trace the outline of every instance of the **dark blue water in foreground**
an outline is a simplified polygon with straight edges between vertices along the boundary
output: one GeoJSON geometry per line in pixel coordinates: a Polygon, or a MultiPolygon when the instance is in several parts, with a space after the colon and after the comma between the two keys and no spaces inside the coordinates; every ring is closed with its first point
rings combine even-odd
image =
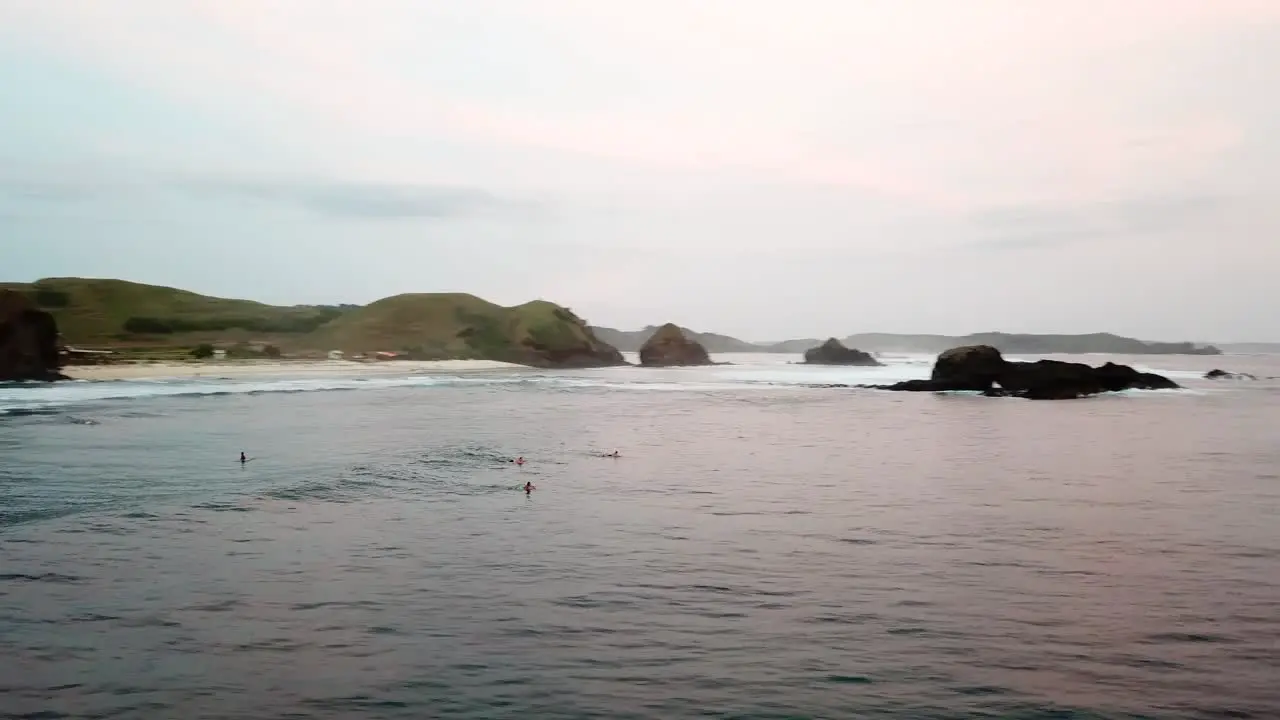
{"type": "Polygon", "coordinates": [[[1265,381],[1057,403],[730,383],[721,369],[681,371],[633,385],[623,369],[514,382],[480,379],[351,390],[155,396],[64,403],[0,418],[0,717],[7,718],[1154,718],[1278,718],[1280,699],[1280,386],[1265,381]],[[529,497],[515,489],[529,479],[540,488],[529,497]],[[234,459],[242,448],[256,459],[242,468],[234,459]],[[522,470],[504,461],[515,454],[530,459],[522,470]]]}

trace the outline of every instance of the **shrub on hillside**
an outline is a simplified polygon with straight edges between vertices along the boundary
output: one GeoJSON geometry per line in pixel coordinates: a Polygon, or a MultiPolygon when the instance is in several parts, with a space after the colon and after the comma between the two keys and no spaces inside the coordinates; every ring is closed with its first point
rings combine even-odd
{"type": "Polygon", "coordinates": [[[130,317],[124,323],[123,328],[126,332],[134,334],[169,334],[174,331],[172,327],[164,321],[157,318],[145,317],[130,317]]]}
{"type": "Polygon", "coordinates": [[[66,292],[37,286],[32,294],[33,299],[38,306],[45,309],[58,308],[66,308],[70,303],[70,295],[66,292]]]}
{"type": "Polygon", "coordinates": [[[200,359],[206,359],[211,358],[214,354],[214,348],[212,344],[205,343],[198,346],[191,351],[191,355],[195,358],[200,359]]]}

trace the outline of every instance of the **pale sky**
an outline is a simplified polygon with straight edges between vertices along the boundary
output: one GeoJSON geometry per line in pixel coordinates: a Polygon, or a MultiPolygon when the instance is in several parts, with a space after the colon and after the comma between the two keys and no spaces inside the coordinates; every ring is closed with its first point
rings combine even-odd
{"type": "Polygon", "coordinates": [[[0,0],[0,281],[66,275],[116,277],[274,303],[366,302],[400,292],[466,291],[506,305],[541,297],[567,305],[594,323],[627,329],[667,322],[754,339],[892,332],[1111,332],[1158,340],[1280,340],[1280,0],[8,0],[0,0]]]}

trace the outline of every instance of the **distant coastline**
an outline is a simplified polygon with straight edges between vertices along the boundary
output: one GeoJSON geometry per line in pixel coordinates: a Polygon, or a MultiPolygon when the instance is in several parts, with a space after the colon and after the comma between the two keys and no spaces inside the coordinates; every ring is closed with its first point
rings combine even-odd
{"type": "MultiPolygon", "coordinates": [[[[954,347],[973,345],[990,345],[1010,354],[1096,354],[1141,355],[1177,354],[1198,355],[1220,355],[1223,351],[1216,346],[1186,342],[1152,342],[1105,333],[1070,335],[1015,334],[988,332],[961,336],[883,333],[852,334],[838,339],[847,347],[869,352],[936,354],[954,347]]],[[[711,353],[750,353],[754,352],[800,354],[823,344],[823,339],[811,338],[762,343],[754,343],[715,333],[703,333],[682,327],[687,336],[701,344],[711,353]]],[[[625,352],[635,352],[655,328],[648,327],[637,331],[622,331],[611,328],[593,326],[592,330],[600,339],[625,352]]]]}
{"type": "MultiPolygon", "coordinates": [[[[320,305],[274,306],[252,301],[206,296],[174,288],[111,279],[51,278],[29,283],[0,283],[0,289],[16,291],[56,319],[63,343],[78,350],[111,351],[97,355],[79,351],[71,364],[181,363],[201,352],[206,359],[251,360],[388,358],[416,361],[477,360],[545,367],[585,367],[623,364],[621,352],[636,353],[657,329],[657,325],[630,332],[588,324],[567,307],[540,300],[505,308],[461,292],[396,295],[365,305],[320,305]]],[[[1015,334],[990,332],[959,336],[918,334],[866,333],[837,337],[846,347],[866,352],[936,354],[957,346],[990,345],[1010,354],[1218,355],[1222,348],[1188,342],[1152,342],[1105,333],[1074,335],[1015,334]]],[[[687,337],[712,353],[780,353],[800,355],[822,344],[824,339],[806,338],[764,343],[682,328],[687,337]]],[[[1229,352],[1280,353],[1280,343],[1237,343],[1226,346],[1229,352]]]]}

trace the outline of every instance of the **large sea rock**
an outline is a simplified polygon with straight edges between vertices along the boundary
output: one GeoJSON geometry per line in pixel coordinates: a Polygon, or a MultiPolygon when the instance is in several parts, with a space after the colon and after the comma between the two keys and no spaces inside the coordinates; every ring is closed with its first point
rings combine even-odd
{"type": "Polygon", "coordinates": [[[930,379],[907,381],[876,388],[900,391],[980,391],[992,396],[1013,396],[1031,399],[1072,399],[1101,393],[1135,389],[1176,389],[1180,385],[1159,374],[1140,372],[1128,366],[1111,363],[1098,367],[1077,363],[1049,360],[1030,362],[1013,362],[1005,360],[997,348],[979,345],[954,348],[941,353],[935,363],[930,379]]]}
{"type": "Polygon", "coordinates": [[[825,343],[804,353],[804,364],[858,366],[880,366],[881,364],[870,354],[857,349],[848,348],[835,338],[829,338],[825,343]]]}
{"type": "Polygon", "coordinates": [[[14,291],[0,289],[0,381],[49,381],[66,379],[60,372],[59,335],[56,322],[52,315],[39,309],[25,296],[14,291]]]}
{"type": "Polygon", "coordinates": [[[639,352],[641,366],[650,367],[697,366],[714,364],[703,346],[687,337],[679,327],[674,324],[669,323],[662,326],[644,343],[639,352]]]}

